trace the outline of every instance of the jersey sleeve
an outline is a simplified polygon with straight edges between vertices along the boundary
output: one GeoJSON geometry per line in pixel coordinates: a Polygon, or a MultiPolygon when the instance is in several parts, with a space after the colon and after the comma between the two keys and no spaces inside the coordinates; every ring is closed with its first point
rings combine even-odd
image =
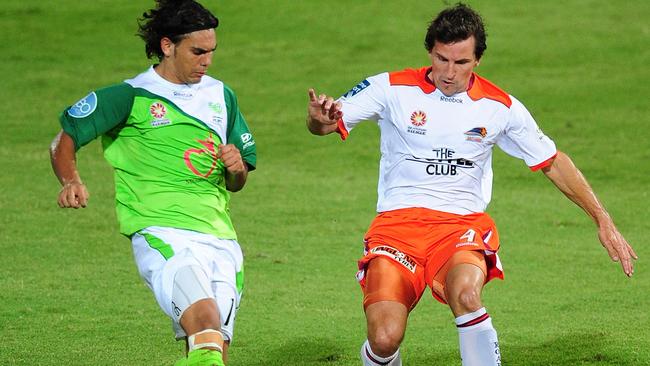
{"type": "Polygon", "coordinates": [[[255,170],[256,166],[256,146],[255,141],[245,120],[238,106],[238,102],[235,93],[228,86],[224,85],[224,94],[228,115],[227,139],[227,143],[232,143],[239,149],[243,159],[247,164],[250,171],[255,170]]]}
{"type": "Polygon", "coordinates": [[[367,120],[377,121],[380,117],[381,113],[386,109],[387,101],[386,92],[389,84],[388,79],[388,73],[383,73],[366,79],[362,81],[342,96],[338,100],[342,105],[342,110],[343,114],[342,121],[339,125],[341,135],[346,136],[359,122],[367,120]]]}
{"type": "Polygon", "coordinates": [[[512,104],[509,111],[509,118],[504,132],[497,141],[497,144],[503,151],[512,156],[524,160],[531,170],[535,171],[548,165],[557,153],[556,147],[553,141],[541,131],[534,119],[524,105],[512,96],[512,104]]]}
{"type": "Polygon", "coordinates": [[[125,83],[122,83],[100,89],[92,92],[74,104],[66,108],[59,117],[59,120],[63,130],[73,139],[75,146],[75,150],[77,150],[91,141],[122,124],[126,121],[129,115],[133,104],[134,94],[133,88],[129,85],[125,83]]]}

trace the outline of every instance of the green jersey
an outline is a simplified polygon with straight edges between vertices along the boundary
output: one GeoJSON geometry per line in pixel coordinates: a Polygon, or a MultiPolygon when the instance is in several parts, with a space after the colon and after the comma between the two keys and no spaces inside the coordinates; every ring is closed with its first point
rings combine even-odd
{"type": "Polygon", "coordinates": [[[122,83],[95,91],[65,110],[60,117],[62,128],[74,140],[76,150],[101,135],[106,160],[114,168],[117,212],[121,233],[129,236],[145,227],[160,226],[187,229],[210,234],[223,239],[237,239],[229,214],[229,194],[225,185],[225,166],[217,158],[218,144],[233,144],[237,146],[250,171],[256,167],[256,151],[255,142],[241,113],[234,92],[219,80],[204,75],[199,83],[190,85],[171,83],[159,76],[152,67],[147,71],[122,83]]]}

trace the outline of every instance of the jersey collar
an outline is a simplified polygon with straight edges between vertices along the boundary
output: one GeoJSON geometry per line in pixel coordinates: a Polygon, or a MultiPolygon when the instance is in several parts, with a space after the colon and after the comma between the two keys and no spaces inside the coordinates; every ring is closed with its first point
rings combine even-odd
{"type": "MultiPolygon", "coordinates": [[[[424,93],[429,94],[433,93],[437,89],[432,80],[429,79],[428,75],[431,70],[430,65],[416,69],[408,69],[389,73],[389,80],[391,85],[415,86],[420,88],[424,93]]],[[[466,92],[471,99],[475,101],[485,98],[493,100],[501,103],[508,107],[512,105],[512,100],[508,94],[486,79],[483,78],[473,72],[470,79],[466,92]]]]}

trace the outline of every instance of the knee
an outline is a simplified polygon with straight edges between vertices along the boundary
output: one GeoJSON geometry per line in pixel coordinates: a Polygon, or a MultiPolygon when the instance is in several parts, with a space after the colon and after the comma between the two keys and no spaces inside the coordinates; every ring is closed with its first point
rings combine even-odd
{"type": "Polygon", "coordinates": [[[404,333],[399,327],[388,325],[382,325],[376,329],[369,335],[368,339],[372,351],[379,356],[383,357],[387,357],[394,354],[398,350],[403,339],[404,333]]]}
{"type": "Polygon", "coordinates": [[[460,314],[467,313],[475,311],[482,307],[481,299],[479,290],[471,286],[466,286],[468,287],[463,287],[454,291],[449,291],[451,292],[448,296],[448,302],[455,314],[460,314]]]}
{"type": "Polygon", "coordinates": [[[180,320],[181,325],[187,334],[192,334],[207,329],[220,329],[220,321],[218,309],[214,299],[202,299],[192,304],[184,313],[180,320]]]}
{"type": "Polygon", "coordinates": [[[447,300],[453,312],[456,316],[475,311],[481,308],[481,292],[485,279],[485,275],[479,267],[472,264],[466,264],[462,263],[457,265],[447,274],[445,290],[447,300]]]}

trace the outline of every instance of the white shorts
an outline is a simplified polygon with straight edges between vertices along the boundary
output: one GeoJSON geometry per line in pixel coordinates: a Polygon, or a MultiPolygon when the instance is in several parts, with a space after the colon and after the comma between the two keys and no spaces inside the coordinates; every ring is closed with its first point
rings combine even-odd
{"type": "Polygon", "coordinates": [[[243,287],[243,256],[239,245],[236,240],[220,239],[212,235],[187,230],[164,227],[148,227],[135,234],[131,238],[135,260],[141,277],[152,291],[160,307],[171,318],[177,339],[184,338],[186,334],[178,322],[178,312],[174,313],[172,302],[172,293],[175,275],[180,268],[190,265],[194,266],[198,265],[205,271],[211,283],[212,296],[216,301],[219,309],[221,322],[221,330],[226,340],[232,341],[236,313],[240,303],[243,287]]]}

